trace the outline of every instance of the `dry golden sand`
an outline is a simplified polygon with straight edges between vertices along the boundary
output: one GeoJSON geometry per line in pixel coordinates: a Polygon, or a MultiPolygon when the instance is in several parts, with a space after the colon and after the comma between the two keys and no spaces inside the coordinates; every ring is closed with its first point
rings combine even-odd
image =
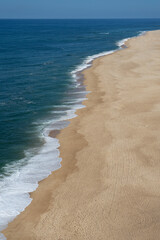
{"type": "Polygon", "coordinates": [[[55,172],[45,180],[41,182],[39,188],[32,194],[33,200],[30,206],[14,220],[4,232],[8,240],[134,240],[160,240],[160,234],[160,31],[154,31],[140,37],[129,40],[128,48],[95,60],[92,67],[84,71],[87,90],[92,91],[85,102],[86,108],[77,111],[78,117],[71,120],[71,124],[58,135],[61,146],[62,168],[55,172]]]}

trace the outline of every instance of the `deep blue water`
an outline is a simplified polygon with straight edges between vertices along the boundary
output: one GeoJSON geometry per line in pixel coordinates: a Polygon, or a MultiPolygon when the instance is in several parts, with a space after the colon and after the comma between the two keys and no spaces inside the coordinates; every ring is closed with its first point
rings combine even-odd
{"type": "Polygon", "coordinates": [[[80,64],[85,57],[104,51],[112,50],[116,48],[116,42],[121,39],[137,35],[139,31],[158,29],[160,26],[160,20],[1,20],[0,23],[0,137],[0,165],[1,167],[10,162],[24,157],[24,150],[39,145],[40,141],[35,133],[35,127],[33,122],[46,119],[55,116],[51,113],[55,105],[60,105],[64,103],[66,91],[71,87],[71,80],[70,71],[74,69],[76,65],[80,64]]]}
{"type": "MultiPolygon", "coordinates": [[[[27,163],[31,157],[35,156],[44,145],[45,141],[43,134],[44,129],[53,121],[59,119],[63,119],[63,115],[71,113],[64,111],[72,109],[72,105],[75,105],[75,99],[79,97],[83,89],[76,90],[76,83],[71,72],[89,56],[118,48],[116,44],[118,40],[138,35],[140,31],[155,30],[160,28],[160,19],[138,20],[120,20],[115,20],[0,20],[0,174],[0,183],[4,192],[10,184],[9,181],[4,185],[4,179],[12,175],[21,173],[21,167],[27,163]]],[[[0,201],[0,209],[5,206],[4,201],[1,196],[0,201]]],[[[0,230],[3,223],[4,222],[0,222],[0,230]]],[[[45,155],[42,161],[46,162],[45,155]]],[[[33,172],[37,172],[35,168],[33,172]]]]}

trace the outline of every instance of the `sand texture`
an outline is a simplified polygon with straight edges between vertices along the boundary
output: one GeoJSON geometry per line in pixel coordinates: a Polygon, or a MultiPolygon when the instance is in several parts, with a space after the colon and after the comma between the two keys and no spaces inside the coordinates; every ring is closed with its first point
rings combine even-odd
{"type": "Polygon", "coordinates": [[[137,38],[133,38],[127,42],[127,48],[110,55],[94,60],[92,67],[84,71],[86,89],[92,92],[87,95],[88,99],[84,103],[87,107],[77,111],[78,117],[71,120],[71,124],[58,134],[62,162],[62,168],[53,173],[48,178],[41,182],[39,188],[32,194],[33,200],[29,207],[12,222],[4,232],[8,240],[160,240],[160,234],[160,31],[153,31],[137,38]]]}

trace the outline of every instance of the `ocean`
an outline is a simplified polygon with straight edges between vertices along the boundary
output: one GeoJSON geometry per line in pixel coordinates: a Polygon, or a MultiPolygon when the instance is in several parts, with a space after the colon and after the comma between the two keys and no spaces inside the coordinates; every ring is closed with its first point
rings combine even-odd
{"type": "MultiPolygon", "coordinates": [[[[83,107],[82,102],[86,97],[86,92],[85,87],[81,83],[78,72],[90,66],[93,59],[97,57],[111,53],[119,49],[126,39],[142,34],[146,31],[151,30],[155,30],[160,28],[160,19],[109,19],[104,20],[0,20],[0,231],[21,212],[30,204],[31,200],[29,193],[34,191],[38,186],[38,182],[47,177],[51,172],[61,167],[61,160],[59,157],[59,143],[57,139],[47,136],[51,130],[61,130],[69,124],[68,120],[76,116],[75,110],[83,107]]],[[[1,234],[0,239],[5,239],[1,234]]]]}

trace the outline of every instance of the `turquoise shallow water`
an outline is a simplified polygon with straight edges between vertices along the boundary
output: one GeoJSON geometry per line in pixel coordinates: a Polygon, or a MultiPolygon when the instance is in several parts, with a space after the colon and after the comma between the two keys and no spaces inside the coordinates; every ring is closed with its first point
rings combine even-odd
{"type": "Polygon", "coordinates": [[[60,167],[59,153],[57,149],[59,145],[57,140],[48,138],[48,133],[50,129],[60,129],[66,126],[66,120],[75,116],[75,109],[82,107],[81,102],[85,97],[85,88],[77,84],[76,71],[85,68],[87,64],[86,59],[93,59],[87,57],[97,54],[118,49],[118,41],[138,35],[141,31],[155,30],[160,28],[160,19],[132,20],[116,20],[0,20],[0,137],[0,230],[30,203],[30,199],[28,193],[36,189],[40,180],[46,177],[54,170],[60,167]]]}

